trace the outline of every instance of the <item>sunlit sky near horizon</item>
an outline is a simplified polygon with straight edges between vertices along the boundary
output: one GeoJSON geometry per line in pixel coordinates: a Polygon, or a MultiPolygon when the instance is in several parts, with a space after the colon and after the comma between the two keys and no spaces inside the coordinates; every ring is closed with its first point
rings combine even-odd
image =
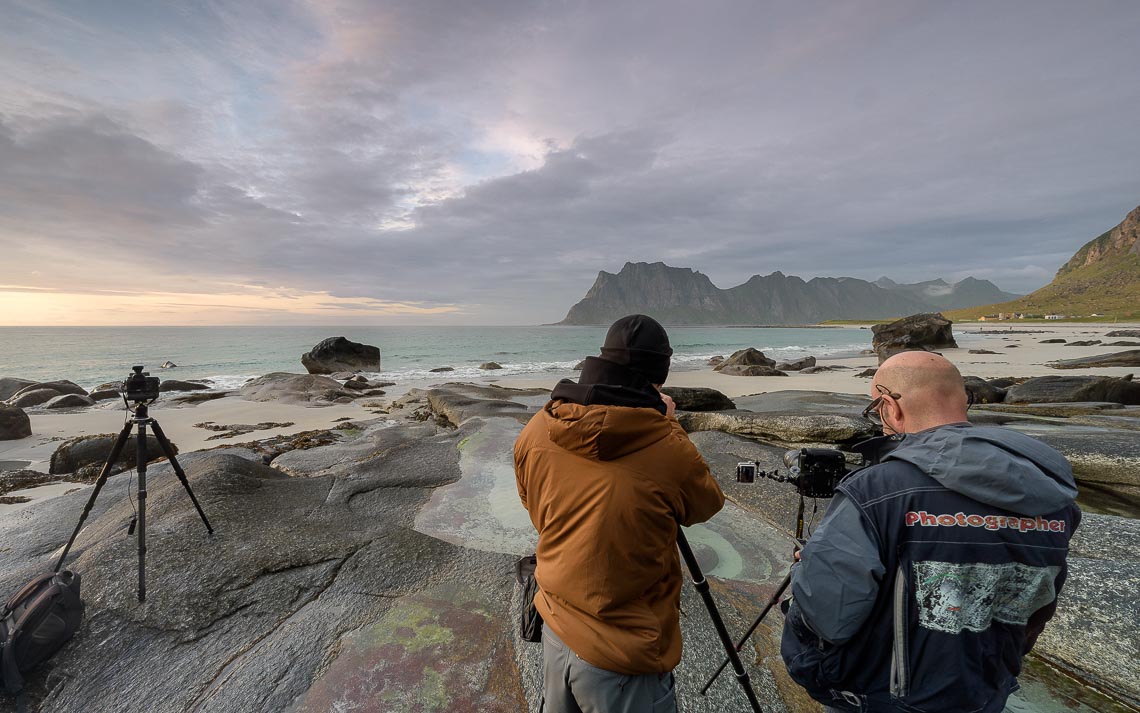
{"type": "Polygon", "coordinates": [[[0,325],[205,324],[530,324],[559,321],[602,271],[617,272],[626,261],[661,262],[702,271],[723,289],[776,270],[803,277],[842,276],[908,282],[976,276],[1018,293],[1040,288],[1080,245],[1110,228],[1140,203],[1140,59],[1140,3],[1130,0],[966,2],[772,0],[599,2],[498,0],[494,2],[249,0],[218,2],[0,0],[0,325]]]}

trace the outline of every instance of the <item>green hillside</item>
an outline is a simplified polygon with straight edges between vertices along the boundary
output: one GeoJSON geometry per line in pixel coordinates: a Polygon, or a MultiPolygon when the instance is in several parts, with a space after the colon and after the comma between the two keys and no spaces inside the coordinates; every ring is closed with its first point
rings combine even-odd
{"type": "Polygon", "coordinates": [[[1024,297],[1007,302],[947,312],[946,316],[954,320],[974,320],[981,316],[1007,312],[1015,312],[1038,316],[1049,314],[1085,317],[1095,314],[1113,318],[1140,319],[1140,207],[1130,213],[1121,224],[1086,244],[1061,268],[1050,284],[1024,297]]]}

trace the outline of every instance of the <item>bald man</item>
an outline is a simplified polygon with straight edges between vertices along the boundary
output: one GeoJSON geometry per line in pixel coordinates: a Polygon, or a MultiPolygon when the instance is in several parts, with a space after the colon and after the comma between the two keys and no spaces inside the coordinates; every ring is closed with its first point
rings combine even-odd
{"type": "Polygon", "coordinates": [[[885,435],[857,446],[869,465],[843,479],[826,514],[792,569],[792,599],[787,604],[781,652],[791,676],[830,711],[899,711],[1000,713],[1017,684],[1022,661],[1055,611],[1057,596],[1065,581],[1069,540],[1081,517],[1075,502],[1077,491],[1070,465],[1059,453],[1031,437],[1004,428],[972,426],[967,422],[967,398],[960,372],[944,357],[924,352],[903,352],[885,361],[872,380],[871,401],[864,415],[880,423],[885,435]]]}

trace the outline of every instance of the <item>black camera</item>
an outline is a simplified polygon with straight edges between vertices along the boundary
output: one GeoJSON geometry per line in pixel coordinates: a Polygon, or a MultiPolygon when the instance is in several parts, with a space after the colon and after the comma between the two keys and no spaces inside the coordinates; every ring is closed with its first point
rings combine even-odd
{"type": "Polygon", "coordinates": [[[742,462],[737,464],[736,475],[737,482],[746,483],[754,483],[757,476],[781,482],[788,482],[794,485],[801,496],[813,498],[829,498],[833,496],[836,487],[848,471],[844,454],[838,450],[818,448],[802,448],[788,451],[782,458],[789,474],[781,474],[777,469],[770,472],[760,469],[758,462],[742,462]]]}
{"type": "Polygon", "coordinates": [[[121,392],[125,400],[139,403],[152,401],[158,398],[160,381],[159,377],[153,377],[143,371],[144,365],[136,365],[132,367],[133,373],[129,375],[123,383],[121,392]]]}

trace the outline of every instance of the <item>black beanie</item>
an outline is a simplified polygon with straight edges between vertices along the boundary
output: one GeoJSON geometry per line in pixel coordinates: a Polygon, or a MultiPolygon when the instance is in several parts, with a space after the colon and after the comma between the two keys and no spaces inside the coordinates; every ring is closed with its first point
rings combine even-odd
{"type": "Polygon", "coordinates": [[[643,375],[652,384],[662,385],[667,378],[672,351],[666,331],[657,321],[645,315],[637,314],[624,317],[618,320],[610,327],[601,351],[601,358],[614,363],[626,366],[630,370],[643,375]]]}

